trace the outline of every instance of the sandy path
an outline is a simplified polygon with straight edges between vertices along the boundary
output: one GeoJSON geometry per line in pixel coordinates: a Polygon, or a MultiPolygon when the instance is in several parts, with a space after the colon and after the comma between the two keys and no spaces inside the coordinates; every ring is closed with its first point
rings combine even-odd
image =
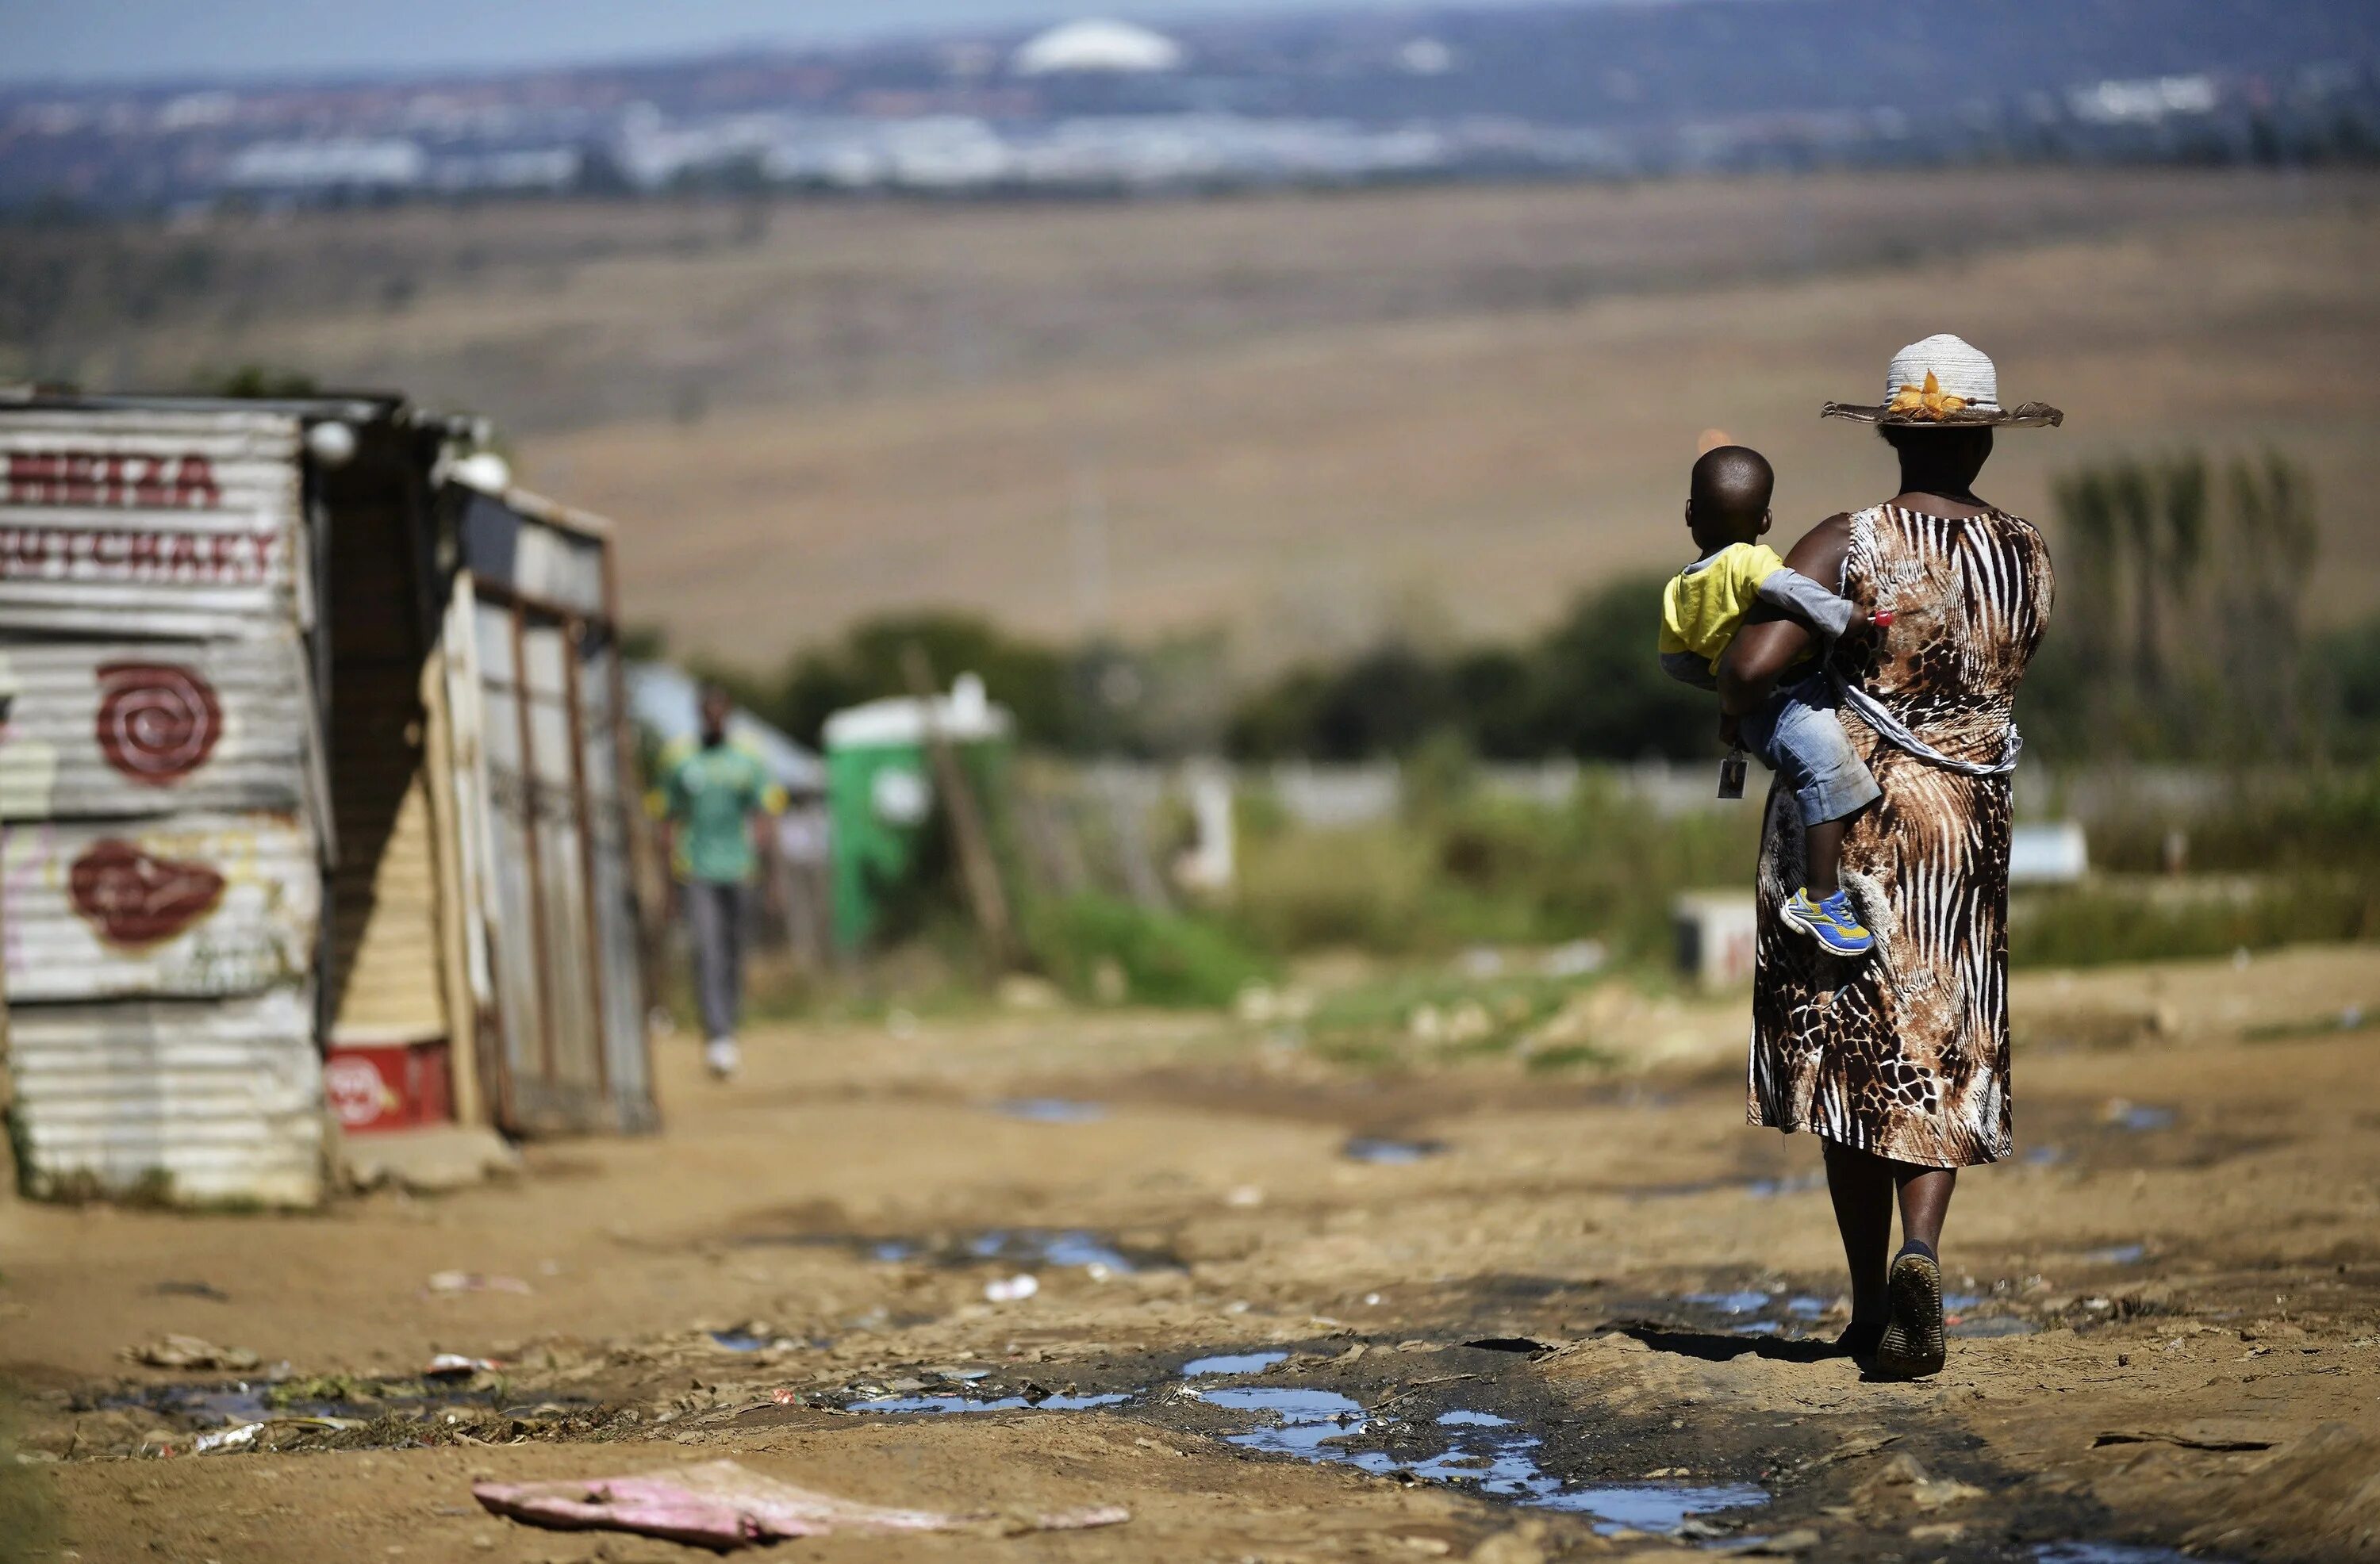
{"type": "Polygon", "coordinates": [[[1969,1178],[1946,1255],[1972,1329],[1934,1382],[1883,1387],[1812,1351],[1838,1327],[1834,1243],[1810,1145],[1741,1128],[1733,1000],[1671,1012],[1660,1070],[1629,1078],[1531,1077],[1499,1066],[1378,1078],[1333,1071],[1212,1019],[1062,1015],[764,1034],[747,1082],[715,1089],[664,1049],[665,1135],[532,1148],[527,1180],[433,1201],[381,1194],[313,1217],[205,1218],[0,1204],[0,1370],[27,1392],[26,1419],[68,1545],[83,1558],[674,1558],[671,1546],[532,1531],[475,1511],[467,1481],[601,1475],[731,1454],[771,1474],[880,1502],[926,1505],[1127,1503],[1130,1525],[1079,1536],[788,1545],[841,1558],[1382,1558],[1548,1556],[1694,1544],[1597,1534],[1593,1515],[1529,1510],[1429,1483],[1259,1456],[1228,1441],[1273,1424],[1180,1392],[1183,1362],[1210,1352],[1275,1350],[1289,1362],[1217,1385],[1325,1389],[1366,1409],[1335,1448],[1439,1477],[1485,1473],[1461,1458],[1527,1436],[1535,1470],[1577,1494],[1605,1484],[1758,1485],[1774,1502],[1698,1522],[1729,1537],[1815,1531],[1823,1558],[2031,1558],[2036,1542],[2082,1537],[2197,1545],[2236,1558],[2366,1557],[2380,1526],[2380,1031],[2313,1029],[2349,1004],[2380,1002],[2380,952],[2362,948],[2023,982],[2017,1162],[1969,1178]],[[172,1329],[251,1349],[302,1374],[411,1375],[435,1349],[497,1355],[515,1364],[503,1401],[577,1410],[428,1426],[429,1449],[419,1425],[338,1437],[356,1448],[124,1460],[146,1435],[188,1444],[183,1422],[146,1408],[74,1411],[107,1387],[176,1377],[117,1364],[117,1349],[172,1329]],[[839,1409],[876,1393],[1023,1394],[1130,1394],[1111,1409],[853,1418],[839,1409]],[[1103,1279],[1079,1264],[964,1255],[986,1230],[1086,1231],[1138,1267],[1103,1279]],[[1443,1141],[1447,1153],[1399,1167],[1349,1160],[1347,1136],[1378,1130],[1443,1141]],[[1105,1105],[1093,1122],[1031,1122],[990,1106],[1026,1091],[1105,1105]],[[429,1274],[452,1267],[518,1277],[534,1291],[424,1297],[429,1274]],[[735,1353],[700,1332],[757,1318],[785,1345],[735,1353]],[[986,1303],[983,1283],[1025,1268],[1043,1284],[1027,1303],[986,1303]],[[207,1282],[222,1300],[157,1291],[166,1282],[207,1282]],[[1439,1425],[1446,1410],[1508,1425],[1439,1425]]]}

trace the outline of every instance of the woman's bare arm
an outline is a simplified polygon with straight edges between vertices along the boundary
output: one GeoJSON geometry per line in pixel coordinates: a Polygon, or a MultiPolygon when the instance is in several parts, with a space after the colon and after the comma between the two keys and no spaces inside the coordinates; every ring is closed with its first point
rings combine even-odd
{"type": "MultiPolygon", "coordinates": [[[[1755,603],[1721,661],[1718,673],[1721,710],[1737,718],[1755,710],[1768,697],[1781,673],[1814,643],[1811,631],[1799,622],[1767,603],[1755,603]]],[[[1850,539],[1850,515],[1847,512],[1827,518],[1804,536],[1786,557],[1788,566],[1833,589],[1840,587],[1850,539]]]]}

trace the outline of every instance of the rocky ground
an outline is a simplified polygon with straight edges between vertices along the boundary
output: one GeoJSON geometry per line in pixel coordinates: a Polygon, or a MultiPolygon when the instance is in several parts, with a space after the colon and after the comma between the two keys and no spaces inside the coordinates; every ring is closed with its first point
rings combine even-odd
{"type": "Polygon", "coordinates": [[[747,1077],[725,1088],[700,1080],[684,1038],[660,1046],[668,1130],[657,1138],[534,1146],[517,1180],[433,1198],[384,1190],[309,1216],[199,1216],[0,1203],[0,1356],[20,1435],[8,1546],[81,1560],[662,1559],[699,1556],[670,1542],[536,1529],[481,1510],[472,1482],[592,1478],[715,1461],[870,1502],[992,1512],[965,1534],[783,1543],[799,1557],[1529,1560],[1713,1549],[1852,1559],[2154,1560],[2165,1547],[2244,1560],[2380,1556],[2380,951],[2356,948],[2020,981],[2019,1158],[1964,1182],[1946,1242],[1957,1336],[1946,1372],[1922,1385],[1876,1384],[1823,1350],[1843,1319],[1837,1254],[1813,1144],[1741,1126],[1741,1000],[1652,1002],[1614,986],[1588,1001],[1618,1062],[1559,1072],[1415,1052],[1398,1065],[1326,1063],[1288,1022],[1052,1012],[756,1032],[747,1077]],[[1132,1519],[1095,1532],[1003,1536],[1003,1516],[1120,1503],[1132,1519]]]}

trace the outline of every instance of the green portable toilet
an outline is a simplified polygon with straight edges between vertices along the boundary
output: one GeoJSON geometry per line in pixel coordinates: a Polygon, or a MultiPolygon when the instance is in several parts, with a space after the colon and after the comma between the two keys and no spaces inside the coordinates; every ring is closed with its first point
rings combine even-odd
{"type": "Polygon", "coordinates": [[[913,871],[921,838],[935,808],[935,769],[929,748],[929,721],[965,769],[985,818],[995,816],[1011,742],[1012,723],[1008,711],[989,702],[981,679],[970,673],[958,676],[951,692],[927,702],[906,697],[882,699],[836,712],[823,725],[831,838],[832,927],[838,949],[856,952],[877,930],[886,897],[913,871]]]}

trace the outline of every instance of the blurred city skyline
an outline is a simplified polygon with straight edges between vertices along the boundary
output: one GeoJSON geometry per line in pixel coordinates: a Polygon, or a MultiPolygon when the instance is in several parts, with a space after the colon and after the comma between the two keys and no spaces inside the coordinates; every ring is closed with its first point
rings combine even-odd
{"type": "Polygon", "coordinates": [[[1332,13],[1427,14],[1456,9],[1523,9],[1578,0],[689,0],[666,7],[613,0],[562,7],[537,0],[424,0],[406,7],[324,7],[292,0],[226,0],[200,8],[169,0],[121,0],[79,6],[0,0],[0,86],[332,76],[377,77],[407,72],[497,70],[636,60],[735,47],[827,44],[922,32],[1020,29],[1085,17],[1107,17],[1154,24],[1222,17],[1332,13]]]}

